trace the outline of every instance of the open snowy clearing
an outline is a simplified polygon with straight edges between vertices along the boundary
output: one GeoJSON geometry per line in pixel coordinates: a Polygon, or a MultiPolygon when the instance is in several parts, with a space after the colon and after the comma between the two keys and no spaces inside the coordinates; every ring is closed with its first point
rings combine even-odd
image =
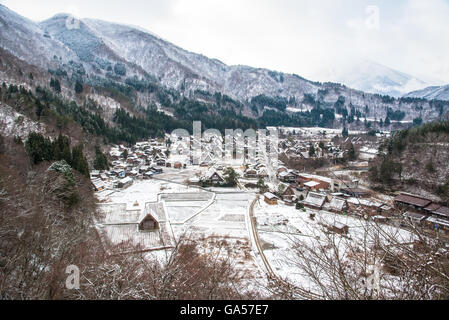
{"type": "MultiPolygon", "coordinates": [[[[254,214],[257,219],[259,233],[263,250],[275,273],[280,277],[296,284],[300,284],[304,288],[311,288],[308,280],[301,275],[301,270],[294,262],[298,260],[294,248],[296,244],[302,243],[310,245],[315,245],[319,242],[324,243],[328,232],[325,226],[330,226],[336,223],[340,223],[349,227],[349,233],[347,237],[336,235],[337,238],[341,238],[339,245],[344,250],[347,243],[361,243],[367,233],[366,232],[369,228],[379,230],[386,237],[393,237],[402,243],[411,243],[415,238],[407,231],[385,225],[376,225],[372,222],[369,222],[355,218],[323,211],[319,211],[308,209],[304,212],[291,207],[280,205],[273,206],[266,203],[262,200],[259,200],[254,209],[254,214]],[[310,218],[310,214],[316,214],[314,221],[310,218]]],[[[367,239],[368,242],[373,242],[375,239],[367,239]]]]}

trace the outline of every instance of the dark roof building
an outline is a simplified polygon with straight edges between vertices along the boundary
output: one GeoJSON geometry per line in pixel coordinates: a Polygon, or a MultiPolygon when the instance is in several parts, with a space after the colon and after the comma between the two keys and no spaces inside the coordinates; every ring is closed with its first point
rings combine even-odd
{"type": "Polygon", "coordinates": [[[400,195],[394,199],[395,204],[400,207],[412,207],[419,210],[423,210],[426,207],[431,204],[431,201],[427,199],[407,194],[402,194],[400,195]]]}

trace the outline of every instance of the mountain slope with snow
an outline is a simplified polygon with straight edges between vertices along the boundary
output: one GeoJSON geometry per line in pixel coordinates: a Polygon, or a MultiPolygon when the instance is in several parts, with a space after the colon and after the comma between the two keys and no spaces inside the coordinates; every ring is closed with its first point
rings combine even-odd
{"type": "Polygon", "coordinates": [[[430,100],[434,99],[438,100],[442,100],[449,101],[449,85],[445,85],[447,86],[434,86],[428,87],[422,90],[415,91],[408,93],[405,97],[421,98],[430,100]]]}
{"type": "MultiPolygon", "coordinates": [[[[352,107],[364,117],[372,119],[385,119],[389,110],[403,112],[405,116],[404,120],[410,122],[414,119],[420,117],[425,121],[439,118],[446,110],[445,106],[438,108],[427,103],[416,104],[409,101],[382,97],[375,93],[389,94],[400,96],[422,86],[422,82],[412,77],[375,63],[351,61],[346,64],[335,64],[334,71],[324,80],[350,84],[346,86],[328,82],[324,83],[310,81],[294,74],[287,74],[243,65],[229,66],[218,60],[187,51],[155,35],[140,28],[92,19],[75,20],[67,14],[59,14],[45,21],[38,23],[33,22],[0,5],[0,47],[20,59],[45,70],[49,70],[52,76],[61,77],[62,71],[69,90],[73,90],[75,81],[80,81],[88,86],[95,87],[103,82],[125,87],[134,82],[156,83],[170,90],[174,90],[177,95],[191,97],[197,90],[206,91],[213,95],[217,92],[227,95],[245,105],[243,112],[246,116],[259,117],[263,115],[265,110],[270,110],[270,105],[254,106],[250,101],[257,96],[270,97],[277,101],[288,100],[288,110],[311,110],[317,107],[336,110],[337,101],[345,101],[337,108],[345,107],[349,113],[352,107]],[[339,81],[338,74],[345,75],[343,81],[339,81]]],[[[156,99],[152,92],[136,95],[131,103],[147,106],[156,99]]]]}
{"type": "Polygon", "coordinates": [[[50,67],[54,65],[54,56],[60,57],[66,61],[77,59],[76,55],[61,42],[52,38],[41,29],[36,23],[21,16],[10,10],[6,7],[0,4],[0,30],[1,46],[5,49],[19,58],[27,61],[33,64],[43,67],[50,67]]]}
{"type": "Polygon", "coordinates": [[[366,60],[349,59],[347,60],[338,62],[324,68],[316,74],[316,77],[326,79],[330,81],[341,83],[348,86],[365,92],[400,97],[411,91],[424,88],[426,83],[410,75],[406,74],[372,61],[366,60]]]}

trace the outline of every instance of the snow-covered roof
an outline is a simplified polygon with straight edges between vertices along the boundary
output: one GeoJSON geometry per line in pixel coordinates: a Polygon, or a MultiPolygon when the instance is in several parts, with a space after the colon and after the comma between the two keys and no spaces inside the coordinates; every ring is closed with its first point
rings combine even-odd
{"type": "Polygon", "coordinates": [[[273,200],[278,198],[273,194],[269,192],[268,192],[264,194],[264,198],[265,197],[270,200],[273,200]]]}
{"type": "Polygon", "coordinates": [[[332,209],[339,210],[343,210],[345,208],[346,202],[344,199],[336,198],[334,197],[331,201],[329,205],[332,209]]]}
{"type": "Polygon", "coordinates": [[[126,178],[121,179],[119,182],[123,184],[126,184],[133,181],[134,180],[130,177],[126,177],[126,178]]]}
{"type": "Polygon", "coordinates": [[[105,183],[100,179],[94,179],[93,181],[92,179],[92,184],[94,185],[97,190],[104,188],[105,188],[105,183]]]}
{"type": "Polygon", "coordinates": [[[304,184],[304,185],[311,188],[318,186],[320,183],[319,183],[315,181],[310,181],[304,184]]]}
{"type": "Polygon", "coordinates": [[[307,204],[318,207],[322,207],[324,204],[326,200],[326,195],[318,194],[319,193],[310,192],[304,202],[304,204],[307,204]]]}
{"type": "Polygon", "coordinates": [[[300,176],[305,178],[314,179],[315,179],[326,182],[330,184],[332,184],[332,179],[327,177],[315,175],[305,173],[301,173],[300,176]]]}
{"type": "Polygon", "coordinates": [[[350,203],[356,205],[360,205],[368,207],[377,207],[379,208],[384,205],[383,204],[379,202],[371,200],[355,198],[353,197],[346,200],[350,203]]]}

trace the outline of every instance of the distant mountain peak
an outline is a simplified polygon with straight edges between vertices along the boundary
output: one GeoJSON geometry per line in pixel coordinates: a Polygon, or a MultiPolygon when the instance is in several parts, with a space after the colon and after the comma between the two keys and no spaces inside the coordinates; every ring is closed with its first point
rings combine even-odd
{"type": "Polygon", "coordinates": [[[424,88],[427,84],[419,79],[405,73],[396,70],[371,60],[365,59],[349,58],[345,60],[335,61],[330,65],[324,67],[314,76],[317,78],[326,79],[329,81],[341,83],[347,86],[366,92],[399,97],[411,91],[424,88]]]}

